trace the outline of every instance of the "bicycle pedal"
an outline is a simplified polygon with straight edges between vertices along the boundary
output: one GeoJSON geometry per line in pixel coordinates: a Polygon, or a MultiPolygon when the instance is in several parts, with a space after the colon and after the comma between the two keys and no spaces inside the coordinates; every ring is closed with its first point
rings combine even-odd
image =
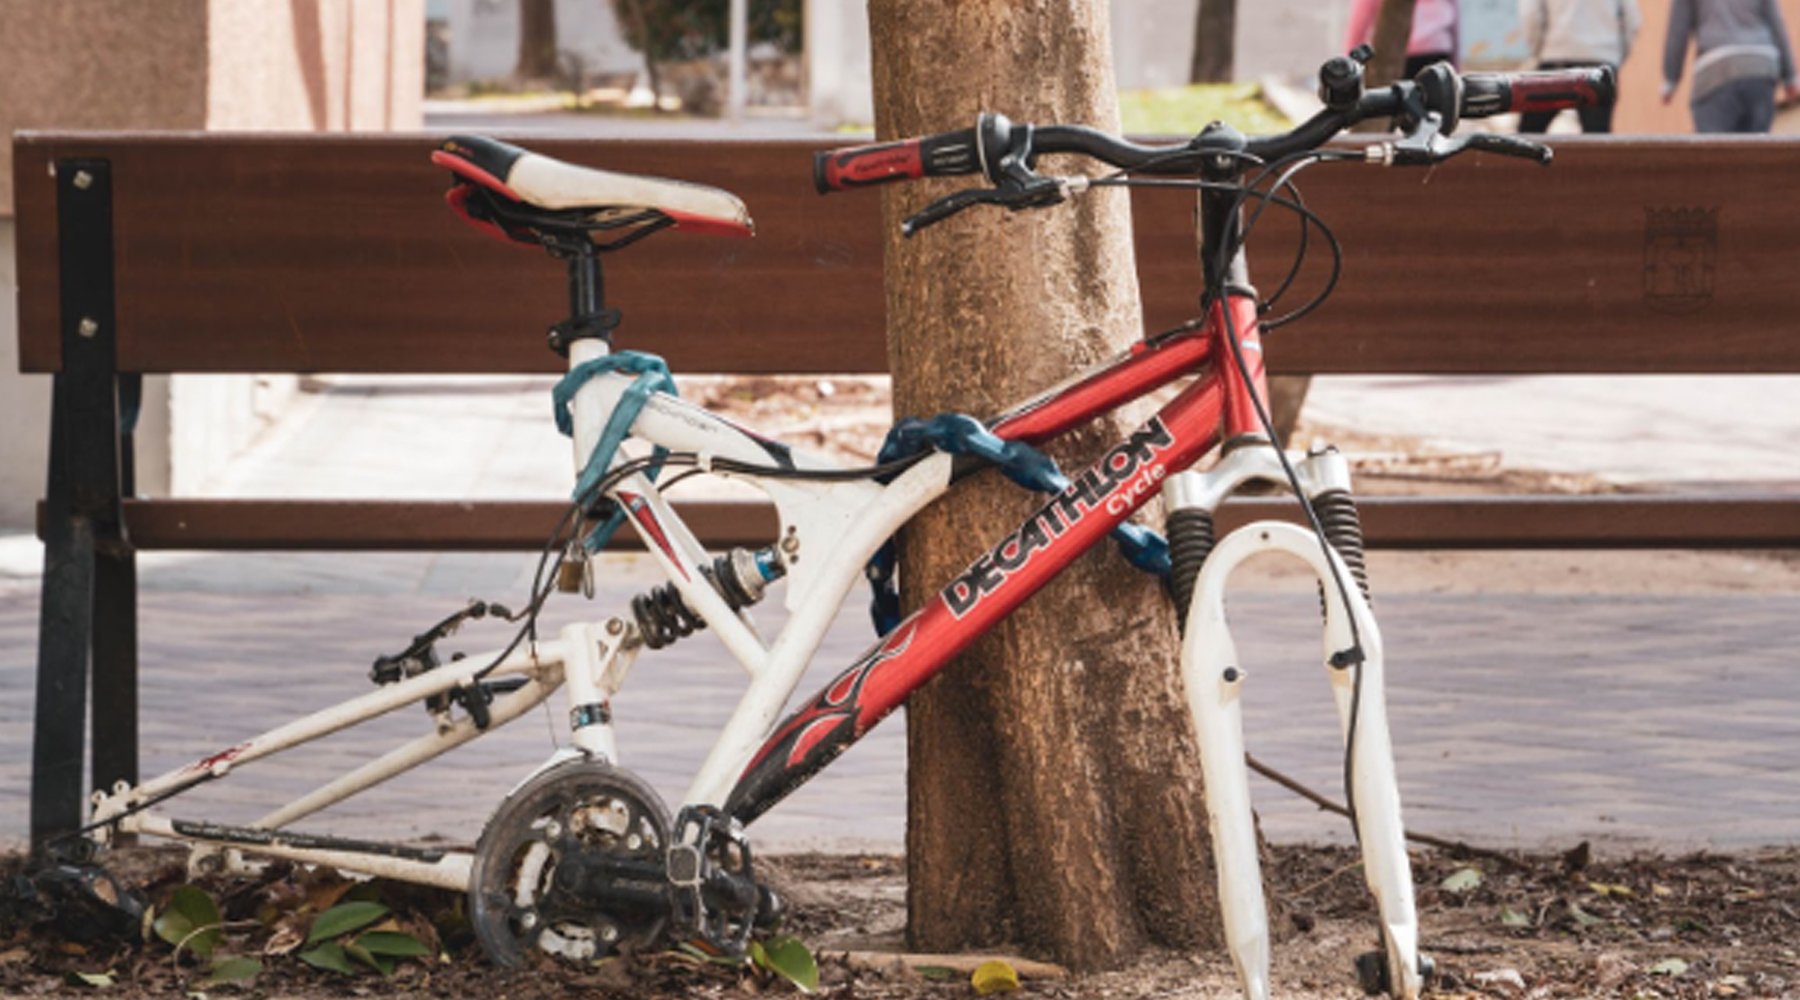
{"type": "Polygon", "coordinates": [[[725,955],[742,955],[764,910],[764,889],[753,880],[750,849],[738,822],[713,807],[687,807],[676,818],[671,846],[665,854],[665,876],[669,884],[672,928],[676,936],[703,939],[711,949],[725,955]]]}

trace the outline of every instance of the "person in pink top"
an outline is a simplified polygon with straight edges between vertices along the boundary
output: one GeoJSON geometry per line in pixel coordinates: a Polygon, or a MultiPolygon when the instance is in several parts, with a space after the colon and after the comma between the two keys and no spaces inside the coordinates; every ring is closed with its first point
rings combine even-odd
{"type": "MultiPolygon", "coordinates": [[[[1411,32],[1403,76],[1410,79],[1426,66],[1439,61],[1457,62],[1458,48],[1458,0],[1415,0],[1411,32]]],[[[1344,49],[1349,50],[1360,44],[1371,43],[1381,0],[1352,0],[1344,49]]]]}

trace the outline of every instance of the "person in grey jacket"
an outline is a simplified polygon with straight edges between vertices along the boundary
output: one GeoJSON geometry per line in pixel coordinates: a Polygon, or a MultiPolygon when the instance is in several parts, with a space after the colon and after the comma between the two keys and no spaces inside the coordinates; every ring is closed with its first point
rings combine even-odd
{"type": "MultiPolygon", "coordinates": [[[[1609,65],[1616,70],[1626,58],[1642,22],[1637,0],[1519,0],[1519,15],[1528,45],[1541,71],[1609,65]]],[[[1613,105],[1583,108],[1578,111],[1583,132],[1593,133],[1611,132],[1613,105]]],[[[1524,113],[1518,130],[1522,133],[1543,133],[1558,112],[1548,111],[1524,113]]]]}
{"type": "Polygon", "coordinates": [[[1662,101],[1668,104],[1681,77],[1689,39],[1695,39],[1696,58],[1690,104],[1697,132],[1705,133],[1740,132],[1768,133],[1773,121],[1777,86],[1785,102],[1800,98],[1800,80],[1777,0],[1673,0],[1664,52],[1662,101]]]}

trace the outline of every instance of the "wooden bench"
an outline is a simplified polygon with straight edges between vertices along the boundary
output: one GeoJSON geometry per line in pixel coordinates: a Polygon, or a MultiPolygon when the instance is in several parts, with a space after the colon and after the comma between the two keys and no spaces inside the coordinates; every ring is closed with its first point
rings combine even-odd
{"type": "MultiPolygon", "coordinates": [[[[546,373],[559,367],[540,337],[563,303],[562,270],[536,252],[473,237],[440,203],[446,177],[426,160],[431,141],[415,137],[25,134],[15,141],[21,370],[55,374],[52,453],[41,528],[46,544],[32,794],[33,842],[78,825],[84,788],[137,778],[135,551],[142,549],[535,549],[562,502],[133,499],[131,436],[120,428],[144,374],[181,372],[546,373]],[[94,728],[91,786],[80,773],[91,654],[94,728]]],[[[1308,203],[1331,223],[1346,249],[1338,293],[1310,320],[1270,335],[1269,368],[1280,374],[1800,373],[1798,285],[1800,200],[1777,195],[1800,170],[1800,143],[1780,139],[1563,141],[1553,169],[1476,156],[1433,172],[1324,167],[1305,178],[1308,203]]],[[[659,238],[608,261],[609,301],[625,312],[620,345],[662,354],[676,372],[865,373],[885,371],[879,198],[813,194],[809,143],[529,140],[528,145],[578,162],[712,183],[742,195],[760,225],[755,241],[659,238]]],[[[1369,545],[1389,547],[1728,547],[1800,545],[1800,496],[1707,495],[1370,498],[1363,509],[1369,545]]],[[[1140,191],[1133,207],[1147,323],[1156,329],[1185,319],[1196,307],[1190,196],[1140,191]]],[[[761,543],[774,533],[773,512],[759,504],[686,503],[683,513],[710,544],[761,543]]],[[[1292,251],[1294,226],[1273,217],[1252,246],[1265,271],[1292,251]]],[[[1225,523],[1290,513],[1270,500],[1230,504],[1225,523]]]]}

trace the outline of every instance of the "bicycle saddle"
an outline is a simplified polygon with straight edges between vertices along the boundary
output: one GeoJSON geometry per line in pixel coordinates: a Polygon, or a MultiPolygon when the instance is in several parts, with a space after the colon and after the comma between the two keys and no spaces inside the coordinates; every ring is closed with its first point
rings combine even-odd
{"type": "Polygon", "coordinates": [[[488,234],[513,242],[542,243],[605,232],[614,237],[610,245],[619,245],[662,228],[740,236],[753,235],[753,224],[742,201],[728,192],[702,185],[577,166],[487,137],[454,136],[430,154],[433,163],[451,170],[457,180],[444,197],[461,218],[488,234]]]}

